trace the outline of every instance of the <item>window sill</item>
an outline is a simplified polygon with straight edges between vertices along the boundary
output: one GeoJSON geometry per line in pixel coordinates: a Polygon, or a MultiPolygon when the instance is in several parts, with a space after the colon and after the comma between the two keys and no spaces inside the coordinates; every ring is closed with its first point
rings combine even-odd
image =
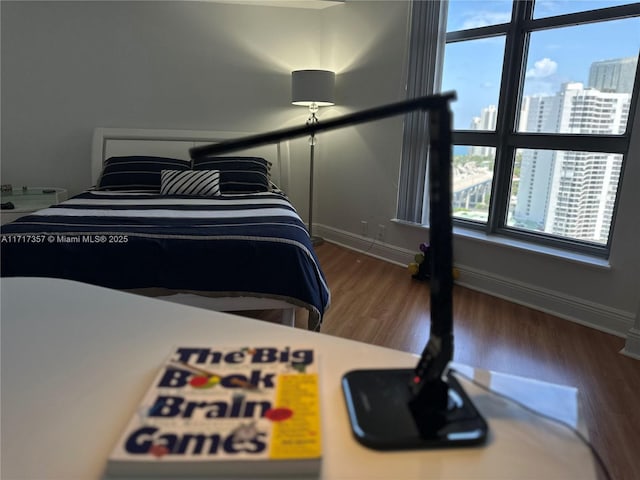
{"type": "MultiPolygon", "coordinates": [[[[472,229],[456,226],[454,226],[453,231],[455,237],[467,239],[488,244],[512,249],[528,253],[532,253],[565,261],[572,263],[608,270],[612,267],[607,259],[576,252],[569,251],[512,238],[496,235],[491,235],[472,229]]],[[[428,231],[428,226],[410,222],[395,218],[390,220],[396,224],[428,231]]]]}

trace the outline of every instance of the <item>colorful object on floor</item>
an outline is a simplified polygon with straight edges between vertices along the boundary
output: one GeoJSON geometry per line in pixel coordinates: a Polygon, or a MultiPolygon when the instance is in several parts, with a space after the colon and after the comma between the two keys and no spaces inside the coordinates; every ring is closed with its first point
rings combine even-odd
{"type": "Polygon", "coordinates": [[[408,269],[414,279],[423,280],[427,280],[430,276],[430,249],[428,243],[425,242],[420,244],[420,252],[414,256],[414,262],[412,262],[408,265],[408,269]]]}
{"type": "MultiPolygon", "coordinates": [[[[414,261],[408,264],[407,268],[412,277],[418,280],[428,280],[430,277],[430,248],[428,243],[424,242],[419,245],[420,252],[414,256],[414,261]]],[[[460,275],[459,269],[453,267],[452,274],[454,280],[458,279],[460,275]]]]}

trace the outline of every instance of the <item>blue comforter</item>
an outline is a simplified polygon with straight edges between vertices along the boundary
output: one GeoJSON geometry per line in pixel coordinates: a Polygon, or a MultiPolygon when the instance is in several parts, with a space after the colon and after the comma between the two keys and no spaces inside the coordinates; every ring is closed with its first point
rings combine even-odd
{"type": "Polygon", "coordinates": [[[207,198],[182,196],[164,196],[146,193],[89,191],[61,203],[3,226],[0,237],[1,276],[34,276],[64,278],[117,289],[159,288],[202,293],[215,296],[248,296],[280,299],[308,309],[310,313],[310,325],[318,325],[330,301],[330,294],[304,224],[287,198],[279,193],[271,192],[243,195],[225,195],[207,198]]]}

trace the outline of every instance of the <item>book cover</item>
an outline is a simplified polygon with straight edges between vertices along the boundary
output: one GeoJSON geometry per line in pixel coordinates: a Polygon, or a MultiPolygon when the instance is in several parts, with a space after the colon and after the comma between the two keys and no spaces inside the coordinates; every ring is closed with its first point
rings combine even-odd
{"type": "Polygon", "coordinates": [[[204,347],[176,347],[161,368],[118,441],[107,462],[107,475],[182,476],[220,475],[235,476],[279,476],[319,472],[322,453],[317,353],[314,349],[279,346],[228,348],[204,347]]]}

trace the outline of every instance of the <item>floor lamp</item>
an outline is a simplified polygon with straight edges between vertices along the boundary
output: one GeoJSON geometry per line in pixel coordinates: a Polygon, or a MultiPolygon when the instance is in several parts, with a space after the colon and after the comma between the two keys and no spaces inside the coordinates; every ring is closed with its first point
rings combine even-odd
{"type": "MultiPolygon", "coordinates": [[[[310,115],[306,125],[314,125],[318,123],[318,119],[316,115],[320,106],[327,106],[334,105],[334,96],[335,72],[324,70],[298,70],[292,72],[292,104],[304,106],[308,106],[310,115]]],[[[311,133],[309,140],[310,148],[310,173],[309,196],[308,229],[313,245],[318,245],[322,243],[323,239],[313,235],[313,197],[314,175],[314,165],[315,133],[311,133]]]]}

